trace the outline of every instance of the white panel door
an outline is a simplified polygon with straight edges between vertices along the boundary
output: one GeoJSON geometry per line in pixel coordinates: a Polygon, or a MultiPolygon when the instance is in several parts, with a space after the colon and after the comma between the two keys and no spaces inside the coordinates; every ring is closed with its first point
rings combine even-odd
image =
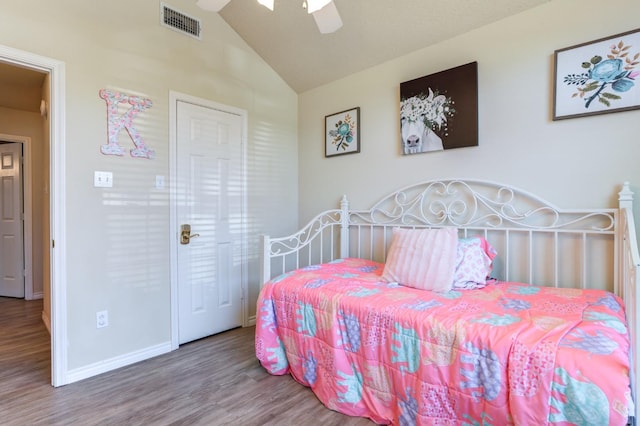
{"type": "Polygon", "coordinates": [[[23,235],[22,200],[21,143],[6,143],[0,145],[0,296],[24,298],[25,294],[24,283],[24,260],[23,235]]]}
{"type": "Polygon", "coordinates": [[[177,101],[177,225],[179,231],[184,224],[191,227],[187,245],[179,238],[177,255],[179,344],[204,337],[242,325],[242,270],[243,208],[244,192],[242,162],[242,118],[237,115],[185,102],[177,101]]]}

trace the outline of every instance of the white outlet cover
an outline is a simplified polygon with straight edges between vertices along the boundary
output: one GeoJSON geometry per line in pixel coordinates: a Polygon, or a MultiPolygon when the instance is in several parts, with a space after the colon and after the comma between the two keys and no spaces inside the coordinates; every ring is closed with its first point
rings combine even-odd
{"type": "Polygon", "coordinates": [[[96,312],[96,324],[97,328],[101,328],[106,327],[109,325],[108,315],[108,311],[98,311],[100,312],[96,312]]]}

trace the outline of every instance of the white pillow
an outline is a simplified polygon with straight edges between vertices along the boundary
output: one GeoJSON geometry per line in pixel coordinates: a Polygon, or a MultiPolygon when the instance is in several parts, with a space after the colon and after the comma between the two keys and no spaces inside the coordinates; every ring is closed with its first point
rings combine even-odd
{"type": "Polygon", "coordinates": [[[482,237],[472,237],[468,238],[460,238],[458,241],[456,266],[454,274],[453,289],[476,289],[485,287],[488,278],[492,270],[492,263],[497,253],[493,247],[482,237]]]}
{"type": "Polygon", "coordinates": [[[393,237],[383,272],[382,279],[388,282],[396,282],[402,285],[420,289],[442,292],[451,291],[456,262],[458,239],[458,231],[454,228],[430,229],[411,229],[393,228],[393,237]]]}

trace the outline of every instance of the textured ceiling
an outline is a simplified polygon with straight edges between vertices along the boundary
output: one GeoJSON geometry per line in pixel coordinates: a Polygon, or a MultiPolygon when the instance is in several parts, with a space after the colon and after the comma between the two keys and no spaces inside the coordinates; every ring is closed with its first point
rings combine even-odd
{"type": "MultiPolygon", "coordinates": [[[[314,20],[302,7],[302,0],[275,0],[275,10],[271,12],[253,0],[232,0],[220,12],[221,17],[297,92],[301,93],[373,66],[540,5],[551,0],[333,0],[345,24],[333,34],[320,34],[314,20]]],[[[36,112],[39,110],[44,73],[0,63],[0,106],[36,112]]]]}
{"type": "Polygon", "coordinates": [[[276,0],[273,13],[253,0],[232,0],[218,13],[296,92],[300,93],[411,52],[453,37],[545,3],[551,0],[333,0],[343,20],[343,27],[332,34],[320,34],[313,18],[302,7],[302,0],[276,0]]]}

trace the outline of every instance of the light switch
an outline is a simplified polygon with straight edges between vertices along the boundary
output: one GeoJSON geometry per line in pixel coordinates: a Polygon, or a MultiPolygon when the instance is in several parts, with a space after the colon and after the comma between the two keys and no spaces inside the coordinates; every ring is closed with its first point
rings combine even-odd
{"type": "Polygon", "coordinates": [[[98,171],[94,171],[94,187],[113,187],[113,172],[98,171]]]}
{"type": "Polygon", "coordinates": [[[155,183],[156,189],[164,189],[165,187],[165,176],[161,175],[156,175],[156,179],[155,183]]]}

